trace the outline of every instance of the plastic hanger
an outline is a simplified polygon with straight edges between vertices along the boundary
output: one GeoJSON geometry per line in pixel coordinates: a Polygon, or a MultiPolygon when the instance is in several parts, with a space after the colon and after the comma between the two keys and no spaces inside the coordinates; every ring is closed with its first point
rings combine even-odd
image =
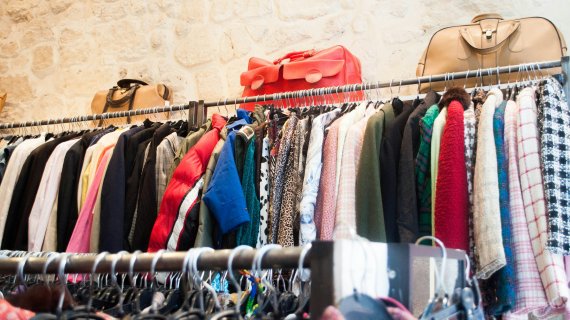
{"type": "Polygon", "coordinates": [[[105,311],[106,313],[111,314],[116,317],[123,317],[128,313],[124,310],[125,294],[123,291],[124,287],[118,283],[117,276],[115,271],[117,262],[120,260],[123,255],[127,253],[126,251],[119,251],[113,258],[111,263],[111,267],[110,274],[112,287],[108,291],[106,300],[111,294],[115,294],[117,298],[117,302],[114,307],[105,311]]]}
{"type": "Polygon", "coordinates": [[[482,309],[480,306],[481,298],[476,279],[473,280],[469,279],[470,265],[468,257],[466,257],[466,268],[465,273],[466,279],[466,283],[473,286],[473,289],[469,286],[464,287],[460,293],[459,301],[450,306],[445,305],[442,309],[437,312],[432,312],[434,301],[437,300],[437,296],[443,289],[445,298],[447,295],[444,290],[443,279],[445,279],[445,269],[447,257],[445,247],[439,239],[429,236],[419,238],[416,242],[418,245],[422,240],[430,239],[437,243],[442,250],[442,262],[441,273],[436,269],[436,276],[438,283],[438,287],[435,298],[429,303],[420,319],[440,320],[465,317],[467,319],[484,319],[484,314],[482,309]]]}
{"type": "Polygon", "coordinates": [[[107,252],[102,252],[96,256],[95,260],[93,264],[89,278],[89,290],[90,294],[88,302],[86,306],[80,306],[76,308],[69,312],[69,316],[65,318],[69,320],[76,319],[92,319],[103,320],[105,319],[95,314],[95,310],[92,309],[94,290],[94,280],[97,267],[102,260],[110,253],[107,252]]]}
{"type": "Polygon", "coordinates": [[[307,309],[310,297],[309,290],[310,270],[305,270],[303,266],[304,266],[305,259],[307,254],[310,250],[313,244],[310,243],[304,246],[300,254],[299,259],[298,268],[295,273],[293,279],[291,279],[290,284],[288,291],[291,291],[292,282],[296,279],[300,279],[301,283],[301,292],[298,299],[298,304],[297,308],[294,313],[290,314],[285,317],[285,320],[302,319],[303,312],[307,309]]]}
{"type": "Polygon", "coordinates": [[[193,248],[188,250],[183,263],[182,268],[182,273],[185,277],[185,281],[186,285],[184,302],[182,306],[179,311],[173,314],[172,318],[176,320],[191,319],[201,319],[205,317],[203,310],[199,309],[195,309],[192,304],[192,301],[195,295],[198,294],[198,291],[192,289],[194,283],[193,279],[194,275],[191,269],[191,265],[193,257],[196,253],[197,248],[193,248]]]}
{"type": "Polygon", "coordinates": [[[211,320],[234,319],[243,319],[241,312],[241,300],[243,292],[240,284],[236,280],[234,276],[233,271],[232,264],[236,254],[242,251],[249,250],[253,250],[253,248],[245,245],[241,245],[233,249],[230,253],[228,259],[227,272],[229,277],[232,284],[236,289],[237,293],[237,296],[235,308],[223,311],[218,313],[211,318],[211,320]]]}
{"type": "MultiPolygon", "coordinates": [[[[352,279],[353,286],[353,294],[347,297],[342,298],[338,306],[339,311],[342,313],[346,320],[367,319],[391,319],[383,302],[373,298],[366,294],[358,291],[356,284],[358,282],[352,279]]],[[[356,236],[357,242],[360,246],[364,255],[364,265],[368,265],[368,249],[365,244],[369,241],[356,236]]],[[[363,272],[362,277],[360,282],[360,286],[363,287],[366,280],[366,273],[363,272]]],[[[354,272],[350,274],[354,277],[354,272]]]]}
{"type": "MultiPolygon", "coordinates": [[[[152,259],[149,276],[150,276],[150,290],[146,292],[150,299],[152,300],[157,291],[158,284],[156,278],[156,265],[166,250],[162,249],[157,251],[152,259]]],[[[164,315],[158,313],[158,309],[156,305],[151,302],[150,306],[151,308],[149,314],[144,314],[140,313],[136,315],[131,319],[135,320],[167,320],[168,318],[164,315]]],[[[141,298],[139,294],[138,301],[140,304],[141,298]]]]}

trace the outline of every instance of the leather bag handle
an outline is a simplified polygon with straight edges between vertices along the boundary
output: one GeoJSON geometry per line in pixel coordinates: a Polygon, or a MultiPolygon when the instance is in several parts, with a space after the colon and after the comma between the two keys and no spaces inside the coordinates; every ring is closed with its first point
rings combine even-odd
{"type": "Polygon", "coordinates": [[[477,23],[481,21],[482,20],[490,19],[494,19],[503,20],[503,18],[500,14],[494,13],[483,13],[485,14],[480,14],[472,18],[471,23],[477,23]]]}
{"type": "Polygon", "coordinates": [[[506,37],[495,45],[491,47],[487,48],[478,48],[473,40],[470,35],[465,28],[461,28],[459,31],[462,37],[465,41],[471,48],[475,52],[483,55],[495,52],[499,50],[503,45],[507,43],[506,39],[509,39],[512,35],[519,27],[521,23],[517,22],[513,23],[510,28],[506,37]]]}
{"type": "MultiPolygon", "coordinates": [[[[128,92],[121,98],[113,101],[113,96],[116,91],[120,89],[117,85],[109,90],[106,98],[106,102],[104,106],[103,113],[108,112],[109,107],[113,108],[114,107],[119,107],[123,104],[128,101],[128,111],[131,111],[133,109],[134,97],[137,90],[140,86],[139,84],[135,84],[134,86],[130,87],[128,92]]],[[[131,122],[131,118],[129,114],[127,117],[127,123],[130,124],[131,122]]],[[[102,126],[103,122],[103,118],[99,122],[98,126],[102,126]]]]}
{"type": "Polygon", "coordinates": [[[135,79],[130,79],[126,78],[118,81],[117,84],[118,87],[127,89],[131,87],[133,83],[134,84],[143,85],[148,85],[147,83],[141,80],[135,79]]]}
{"type": "Polygon", "coordinates": [[[316,50],[312,49],[313,50],[299,51],[291,52],[278,59],[273,62],[274,64],[278,64],[282,62],[284,60],[288,59],[291,61],[307,58],[312,56],[316,54],[316,50]]]}

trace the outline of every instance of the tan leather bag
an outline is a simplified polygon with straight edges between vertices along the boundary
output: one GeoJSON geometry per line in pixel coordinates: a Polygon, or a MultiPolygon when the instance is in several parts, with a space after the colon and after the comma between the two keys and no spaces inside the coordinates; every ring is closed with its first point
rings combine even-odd
{"type": "Polygon", "coordinates": [[[1,113],[3,109],[7,98],[7,93],[0,93],[0,111],[1,113]]]}
{"type": "MultiPolygon", "coordinates": [[[[416,76],[424,76],[471,70],[552,60],[558,60],[566,54],[567,47],[563,36],[552,22],[542,17],[533,17],[510,20],[504,20],[499,14],[492,13],[478,15],[472,19],[471,24],[449,27],[437,31],[432,37],[418,64],[416,76]]],[[[497,76],[483,77],[483,84],[497,83],[497,76]]],[[[443,90],[445,83],[432,83],[432,90],[443,90]]],[[[471,87],[482,80],[473,78],[467,81],[467,86],[471,87]]],[[[421,84],[420,92],[427,92],[431,84],[421,84]]],[[[559,69],[542,70],[544,74],[560,73],[559,69]]],[[[509,81],[515,81],[517,77],[517,70],[512,70],[509,81]]],[[[502,84],[509,80],[509,74],[500,74],[502,84]]],[[[465,79],[454,79],[459,82],[464,83],[465,79]]]]}
{"type": "MultiPolygon", "coordinates": [[[[100,113],[124,111],[164,106],[172,103],[172,91],[165,85],[161,84],[153,85],[148,85],[145,81],[130,79],[122,79],[117,82],[117,86],[107,90],[97,92],[92,100],[91,107],[92,113],[96,114],[100,113]]],[[[143,121],[148,115],[127,117],[127,123],[143,121]]],[[[123,124],[125,121],[119,118],[105,120],[105,124],[123,124]]],[[[155,114],[159,120],[165,120],[169,117],[168,113],[155,114]]],[[[101,126],[104,121],[97,121],[96,125],[101,126]]]]}

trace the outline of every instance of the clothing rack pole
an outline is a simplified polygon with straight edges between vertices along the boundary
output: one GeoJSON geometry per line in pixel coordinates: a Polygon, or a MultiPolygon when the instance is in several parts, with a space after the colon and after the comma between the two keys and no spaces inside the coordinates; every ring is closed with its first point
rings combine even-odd
{"type": "MultiPolygon", "coordinates": [[[[46,253],[35,253],[42,256],[36,256],[32,253],[27,257],[13,257],[0,259],[0,274],[17,274],[20,263],[23,259],[27,259],[24,265],[24,274],[42,274],[44,266],[48,260],[46,253]]],[[[261,262],[263,268],[298,268],[299,260],[303,247],[289,247],[270,250],[264,254],[261,262]]],[[[231,250],[227,249],[201,253],[197,262],[198,270],[226,270],[231,250]]],[[[181,271],[183,263],[189,252],[163,252],[156,264],[155,271],[172,272],[181,271]]],[[[76,254],[68,254],[68,261],[65,267],[65,273],[90,273],[96,259],[96,255],[76,254]]],[[[251,269],[257,249],[243,250],[236,253],[232,263],[233,269],[251,269]]],[[[153,259],[158,253],[142,253],[137,256],[134,265],[133,272],[150,272],[153,259]]],[[[117,254],[108,254],[97,266],[96,273],[111,273],[112,261],[117,258],[117,254]]],[[[124,273],[129,271],[130,260],[133,254],[123,254],[116,264],[115,272],[124,273]]],[[[57,274],[59,257],[50,262],[47,268],[46,274],[57,274]]],[[[310,267],[311,251],[309,250],[304,260],[304,267],[310,267]]],[[[61,253],[62,257],[67,253],[61,253]]]]}
{"type": "MultiPolygon", "coordinates": [[[[206,102],[203,105],[204,108],[249,103],[309,97],[378,89],[396,86],[418,85],[432,82],[451,81],[477,77],[484,77],[501,74],[516,72],[535,71],[534,67],[541,70],[560,67],[564,65],[562,61],[567,61],[567,57],[562,57],[562,59],[558,60],[490,68],[484,69],[477,69],[459,72],[399,80],[393,80],[389,82],[372,82],[331,87],[318,88],[305,90],[286,92],[232,99],[222,99],[218,101],[206,102]]],[[[51,125],[98,120],[167,112],[186,110],[198,102],[192,101],[190,104],[151,108],[87,115],[75,117],[35,121],[7,123],[0,123],[0,130],[5,129],[51,125]]],[[[568,78],[569,71],[567,69],[565,78],[568,78]]]]}

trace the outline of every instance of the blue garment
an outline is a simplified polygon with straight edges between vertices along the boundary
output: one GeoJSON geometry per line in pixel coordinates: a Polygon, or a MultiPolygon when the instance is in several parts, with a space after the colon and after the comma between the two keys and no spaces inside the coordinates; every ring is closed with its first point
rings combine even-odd
{"type": "Polygon", "coordinates": [[[222,234],[226,234],[241,225],[250,221],[245,198],[235,163],[234,156],[234,148],[236,132],[232,131],[228,135],[220,154],[213,175],[206,191],[202,199],[217,221],[222,234]]]}
{"type": "Polygon", "coordinates": [[[110,127],[103,129],[103,130],[92,138],[90,142],[89,147],[95,144],[105,135],[112,132],[117,128],[115,127],[110,127]]]}
{"type": "Polygon", "coordinates": [[[119,137],[116,143],[106,171],[111,174],[106,174],[103,180],[101,190],[101,202],[100,227],[99,247],[100,251],[108,251],[112,253],[118,252],[124,249],[124,212],[126,177],[125,155],[128,139],[145,128],[144,126],[139,126],[123,132],[119,137]]]}
{"type": "Polygon", "coordinates": [[[241,109],[237,109],[236,114],[236,115],[239,120],[235,121],[230,124],[227,125],[226,128],[231,131],[232,130],[238,130],[243,126],[253,123],[253,119],[249,116],[249,111],[248,111],[241,109]]]}
{"type": "Polygon", "coordinates": [[[237,109],[236,114],[239,119],[241,119],[245,120],[248,124],[252,124],[253,123],[253,119],[249,116],[250,112],[246,110],[242,109],[237,109]]]}
{"type": "Polygon", "coordinates": [[[497,158],[500,210],[503,244],[507,265],[498,271],[495,278],[496,282],[495,300],[492,306],[492,310],[495,315],[500,315],[509,311],[515,306],[516,292],[515,280],[516,281],[514,257],[511,242],[511,229],[509,204],[508,165],[508,161],[505,157],[504,134],[504,119],[506,103],[504,100],[496,109],[494,114],[493,127],[497,158]]]}
{"type": "Polygon", "coordinates": [[[243,119],[235,121],[225,127],[230,131],[236,131],[240,129],[241,127],[249,124],[246,119],[243,119]]]}

